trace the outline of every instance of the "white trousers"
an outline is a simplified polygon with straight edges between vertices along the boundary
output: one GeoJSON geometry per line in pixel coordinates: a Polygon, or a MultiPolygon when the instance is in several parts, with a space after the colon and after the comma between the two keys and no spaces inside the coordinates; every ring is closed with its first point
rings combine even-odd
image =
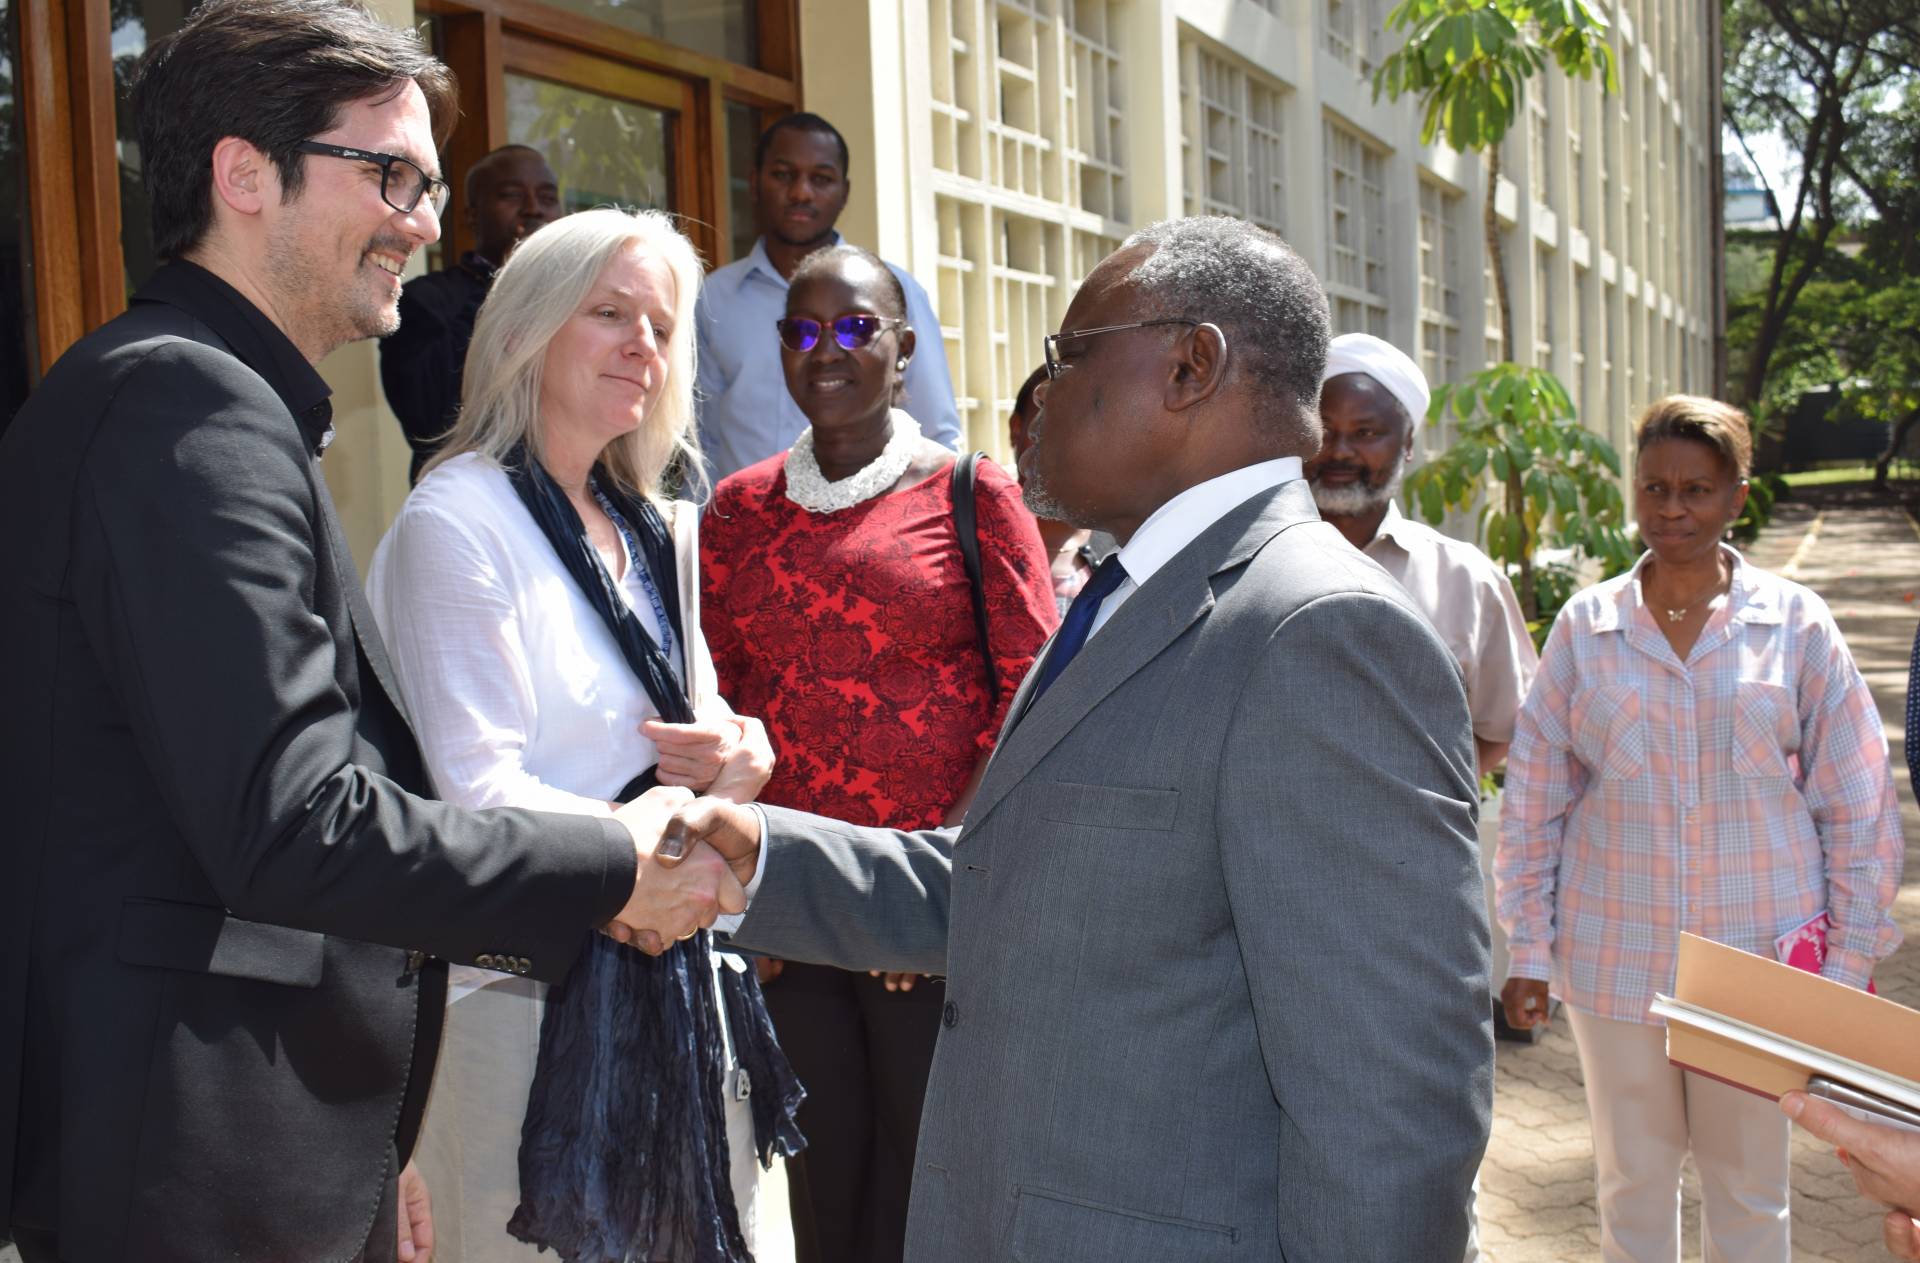
{"type": "MultiPolygon", "coordinates": [[[[431,1196],[435,1234],[434,1263],[552,1263],[553,1256],[507,1234],[506,1225],[519,1202],[518,1154],[521,1130],[536,1064],[546,986],[526,979],[504,979],[449,1003],[438,1066],[415,1157],[431,1196]]],[[[747,1246],[758,1254],[763,1243],[756,1241],[760,1168],[754,1155],[751,1108],[727,1094],[726,1117],[733,1192],[747,1246]]]]}
{"type": "Polygon", "coordinates": [[[1789,1263],[1790,1123],[1771,1100],[1677,1069],[1666,1060],[1665,1027],[1609,1020],[1563,1005],[1570,1018],[1579,1053],[1592,1122],[1603,1260],[1607,1263],[1677,1263],[1680,1257],[1680,1177],[1683,1158],[1691,1151],[1702,1183],[1702,1254],[1707,1263],[1789,1263]]]}

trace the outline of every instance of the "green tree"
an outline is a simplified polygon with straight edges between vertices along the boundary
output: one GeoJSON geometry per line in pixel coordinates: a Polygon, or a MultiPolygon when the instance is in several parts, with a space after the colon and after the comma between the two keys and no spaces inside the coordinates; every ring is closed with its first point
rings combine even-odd
{"type": "Polygon", "coordinates": [[[1403,0],[1386,19],[1389,30],[1406,32],[1405,42],[1374,73],[1374,96],[1413,96],[1422,108],[1422,143],[1441,138],[1456,150],[1482,154],[1487,178],[1483,227],[1499,313],[1503,362],[1463,384],[1437,390],[1430,418],[1450,408],[1459,420],[1459,439],[1409,480],[1409,498],[1430,521],[1439,521],[1447,507],[1469,507],[1482,496],[1488,471],[1501,487],[1500,499],[1482,509],[1478,521],[1489,555],[1518,571],[1518,595],[1529,620],[1540,614],[1534,555],[1542,539],[1552,538],[1606,559],[1623,553],[1618,457],[1604,439],[1580,426],[1566,389],[1552,374],[1515,363],[1515,332],[1496,207],[1502,142],[1522,112],[1528,81],[1552,64],[1571,77],[1598,79],[1609,94],[1619,87],[1605,19],[1580,0],[1403,0]]]}
{"type": "MultiPolygon", "coordinates": [[[[1920,422],[1920,275],[1881,267],[1836,251],[1799,293],[1792,316],[1776,342],[1757,409],[1768,415],[1787,415],[1807,391],[1837,387],[1840,400],[1829,419],[1877,421],[1888,426],[1888,440],[1875,464],[1875,482],[1883,486],[1909,434],[1920,422]]],[[[1732,304],[1729,345],[1750,346],[1761,312],[1758,293],[1732,304]]]]}
{"type": "Polygon", "coordinates": [[[1555,376],[1544,370],[1504,363],[1435,391],[1430,415],[1437,419],[1450,411],[1456,420],[1456,434],[1446,453],[1415,470],[1405,481],[1407,499],[1428,521],[1439,522],[1448,507],[1468,507],[1479,500],[1478,529],[1491,555],[1521,567],[1525,590],[1519,594],[1529,621],[1541,615],[1531,556],[1541,542],[1582,553],[1618,570],[1633,560],[1624,529],[1625,504],[1619,485],[1620,458],[1609,442],[1580,423],[1570,396],[1555,376]],[[1488,473],[1508,494],[1495,502],[1481,496],[1488,473]]]}
{"type": "Polygon", "coordinates": [[[1888,443],[1875,463],[1875,485],[1885,488],[1892,463],[1902,449],[1910,432],[1920,423],[1920,276],[1905,275],[1864,296],[1850,320],[1851,339],[1847,351],[1852,371],[1843,385],[1843,401],[1861,416],[1889,424],[1888,443]]]}
{"type": "Polygon", "coordinates": [[[1785,232],[1728,234],[1728,345],[1735,362],[1751,364],[1764,358],[1765,370],[1747,404],[1763,422],[1792,412],[1806,391],[1834,387],[1841,397],[1831,419],[1877,421],[1888,426],[1888,441],[1876,463],[1876,481],[1883,485],[1910,432],[1920,423],[1920,67],[1906,74],[1899,98],[1864,114],[1858,122],[1859,142],[1832,156],[1836,169],[1845,175],[1850,216],[1822,240],[1818,224],[1803,221],[1793,238],[1785,232]],[[1781,297],[1780,268],[1768,266],[1782,256],[1792,260],[1789,305],[1781,297]],[[1738,257],[1762,265],[1753,270],[1733,266],[1738,257]]]}
{"type": "MultiPolygon", "coordinates": [[[[1783,344],[1792,342],[1794,310],[1831,257],[1836,232],[1871,209],[1883,219],[1913,193],[1914,125],[1920,114],[1920,8],[1910,0],[1724,0],[1726,63],[1724,97],[1726,125],[1752,159],[1750,139],[1772,134],[1784,141],[1797,160],[1791,188],[1772,189],[1757,159],[1754,171],[1772,194],[1784,221],[1772,240],[1768,274],[1727,384],[1732,401],[1765,413],[1769,373],[1783,344]]],[[[1902,245],[1910,260],[1919,251],[1910,238],[1902,245]]]]}

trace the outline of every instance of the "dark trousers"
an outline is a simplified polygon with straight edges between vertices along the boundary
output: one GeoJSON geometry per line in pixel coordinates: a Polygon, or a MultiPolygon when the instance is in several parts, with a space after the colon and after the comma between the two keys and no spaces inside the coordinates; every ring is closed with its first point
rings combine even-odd
{"type": "Polygon", "coordinates": [[[765,996],[781,1045],[808,1094],[797,1121],[809,1144],[799,1159],[789,1161],[790,1200],[798,1263],[901,1263],[912,1172],[921,1112],[945,995],[944,984],[921,978],[909,992],[886,992],[882,979],[826,967],[788,962],[779,978],[766,986],[765,996]]]}

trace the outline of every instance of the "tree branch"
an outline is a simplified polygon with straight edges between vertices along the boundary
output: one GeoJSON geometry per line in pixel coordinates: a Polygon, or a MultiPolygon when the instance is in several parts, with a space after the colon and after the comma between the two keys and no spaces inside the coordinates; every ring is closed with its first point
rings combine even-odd
{"type": "Polygon", "coordinates": [[[1781,206],[1773,188],[1738,122],[1729,115],[1726,119],[1727,125],[1733,133],[1741,149],[1745,154],[1761,186],[1774,208],[1777,217],[1781,206]]]}
{"type": "Polygon", "coordinates": [[[1877,186],[1863,177],[1854,163],[1843,156],[1840,161],[1840,170],[1871,204],[1877,217],[1889,220],[1893,215],[1892,203],[1877,186]]]}
{"type": "Polygon", "coordinates": [[[1780,0],[1758,0],[1761,5],[1793,42],[1799,46],[1830,75],[1834,74],[1833,56],[1806,33],[1788,6],[1780,0]]]}

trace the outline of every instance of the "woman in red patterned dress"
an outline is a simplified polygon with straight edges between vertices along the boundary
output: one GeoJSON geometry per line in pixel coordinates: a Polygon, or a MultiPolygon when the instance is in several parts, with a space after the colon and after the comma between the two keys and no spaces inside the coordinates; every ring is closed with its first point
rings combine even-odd
{"type": "MultiPolygon", "coordinates": [[[[795,271],[779,333],[787,387],[812,425],[789,450],[722,481],[702,527],[703,623],[724,694],[743,712],[764,716],[777,764],[760,800],[866,825],[915,829],[960,822],[1015,690],[1057,619],[1045,549],[1014,481],[992,463],[980,463],[976,500],[988,643],[999,690],[993,697],[953,518],[952,452],[921,436],[911,416],[894,406],[914,343],[899,282],[879,259],[852,246],[814,252],[795,271]]],[[[798,1120],[810,1147],[789,1169],[800,1263],[897,1263],[902,1253],[909,1185],[921,1106],[944,997],[944,984],[787,963],[765,994],[784,1048],[809,1094],[798,1120]]]]}

